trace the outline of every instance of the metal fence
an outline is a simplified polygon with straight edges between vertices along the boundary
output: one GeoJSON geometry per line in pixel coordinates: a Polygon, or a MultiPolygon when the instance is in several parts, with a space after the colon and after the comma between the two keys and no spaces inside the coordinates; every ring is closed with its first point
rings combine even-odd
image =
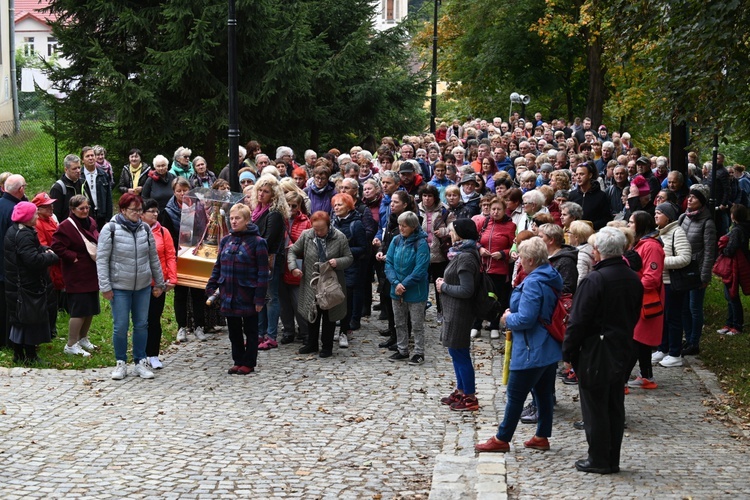
{"type": "Polygon", "coordinates": [[[19,111],[20,119],[19,128],[17,132],[13,121],[0,122],[0,172],[9,172],[23,174],[28,184],[27,192],[32,193],[44,190],[48,191],[52,183],[60,175],[61,169],[55,143],[54,133],[50,133],[54,126],[54,117],[37,92],[30,93],[22,92],[19,95],[19,111]]]}

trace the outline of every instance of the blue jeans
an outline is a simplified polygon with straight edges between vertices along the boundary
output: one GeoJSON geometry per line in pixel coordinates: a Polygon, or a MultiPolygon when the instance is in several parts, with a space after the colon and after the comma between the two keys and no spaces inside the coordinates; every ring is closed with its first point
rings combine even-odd
{"type": "Polygon", "coordinates": [[[687,345],[699,346],[699,344],[704,324],[704,319],[703,306],[706,288],[702,287],[686,293],[683,305],[682,318],[683,326],[685,333],[685,340],[687,345]]]}
{"type": "Polygon", "coordinates": [[[146,347],[148,335],[148,314],[152,287],[148,286],[137,291],[113,289],[114,295],[111,302],[113,321],[113,343],[116,361],[127,361],[127,336],[132,314],[133,329],[132,338],[133,361],[137,363],[146,357],[146,347]]]}
{"type": "Polygon", "coordinates": [[[660,351],[674,357],[680,357],[682,349],[683,317],[683,311],[686,292],[678,291],[673,290],[670,284],[665,284],[665,293],[664,324],[662,342],[658,349],[660,351]]]}
{"type": "Polygon", "coordinates": [[[279,285],[283,272],[283,254],[277,254],[274,260],[274,264],[271,275],[269,279],[265,306],[258,316],[259,326],[259,336],[267,335],[271,339],[276,340],[278,332],[278,325],[280,313],[279,290],[279,285]]]}
{"type": "Polygon", "coordinates": [[[475,393],[475,373],[471,357],[470,348],[458,349],[448,348],[448,352],[452,359],[457,382],[456,387],[464,393],[470,395],[475,393]]]}
{"type": "Polygon", "coordinates": [[[533,388],[538,412],[538,420],[536,433],[538,437],[550,437],[552,430],[556,372],[557,368],[557,361],[547,366],[522,370],[511,370],[506,393],[506,403],[503,421],[499,426],[496,436],[500,441],[510,442],[518,424],[525,400],[533,388]]]}
{"type": "Polygon", "coordinates": [[[728,308],[726,326],[732,327],[741,332],[744,325],[744,314],[741,301],[740,290],[737,295],[733,300],[730,296],[728,287],[725,283],[724,288],[724,296],[728,303],[728,308]]]}

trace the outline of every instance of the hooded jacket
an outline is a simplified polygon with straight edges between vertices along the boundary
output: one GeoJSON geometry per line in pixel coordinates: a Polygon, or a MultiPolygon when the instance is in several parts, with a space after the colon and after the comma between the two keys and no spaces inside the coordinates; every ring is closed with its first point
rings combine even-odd
{"type": "Polygon", "coordinates": [[[717,237],[715,224],[707,207],[703,207],[698,212],[691,216],[686,213],[681,215],[678,220],[679,224],[685,232],[692,251],[692,258],[697,261],[701,272],[701,279],[704,284],[709,283],[712,277],[712,268],[716,259],[716,247],[717,237]]]}
{"type": "Polygon", "coordinates": [[[562,292],[573,294],[576,292],[578,281],[578,249],[569,245],[564,244],[557,253],[549,257],[549,262],[561,275],[563,282],[562,292]]]}
{"type": "Polygon", "coordinates": [[[393,300],[401,300],[408,303],[426,302],[428,296],[428,269],[430,257],[426,234],[419,225],[405,240],[400,234],[395,237],[390,245],[386,256],[385,273],[391,285],[390,295],[393,300]],[[400,283],[406,290],[402,296],[396,295],[395,290],[400,283]]]}
{"type": "Polygon", "coordinates": [[[556,292],[562,291],[563,281],[559,273],[549,264],[543,264],[529,273],[521,284],[513,292],[510,299],[510,314],[506,319],[506,325],[512,332],[512,349],[510,370],[522,370],[547,366],[558,361],[562,358],[560,343],[553,339],[542,324],[540,318],[547,320],[551,317],[557,302],[556,292]]]}
{"type": "Polygon", "coordinates": [[[671,284],[669,271],[673,269],[680,269],[690,264],[692,256],[691,247],[684,231],[679,225],[678,221],[673,221],[660,230],[659,234],[664,246],[665,259],[664,262],[664,269],[662,277],[664,284],[671,284]]]}

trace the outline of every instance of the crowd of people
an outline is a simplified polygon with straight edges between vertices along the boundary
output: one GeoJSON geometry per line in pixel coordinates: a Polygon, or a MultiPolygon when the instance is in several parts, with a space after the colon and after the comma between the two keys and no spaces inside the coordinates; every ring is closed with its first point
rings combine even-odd
{"type": "MultiPolygon", "coordinates": [[[[505,451],[518,423],[537,423],[537,432],[524,446],[548,450],[556,375],[567,384],[580,384],[590,455],[577,467],[594,472],[617,472],[621,430],[598,428],[601,411],[620,411],[625,392],[658,387],[652,366],[681,367],[682,356],[699,354],[703,326],[703,301],[717,253],[748,265],[750,177],[742,165],[726,166],[720,154],[713,183],[710,161],[699,167],[698,154],[689,152],[687,176],[669,168],[668,158],[644,155],[627,133],[609,132],[604,124],[594,129],[589,118],[568,125],[562,120],[544,121],[538,113],[534,120],[472,120],[442,124],[435,134],[390,138],[348,151],[306,152],[298,164],[290,147],[278,147],[273,161],[255,140],[240,148],[237,173],[244,198],[226,211],[229,234],[221,240],[215,265],[204,290],[176,283],[183,199],[193,187],[229,191],[230,166],[215,174],[203,158],[180,146],[171,159],[156,154],[149,166],[138,148],[132,149],[117,181],[101,145],[64,158],[65,175],[28,203],[21,175],[2,174],[3,195],[0,201],[0,234],[5,240],[0,268],[7,297],[7,332],[18,362],[37,360],[36,347],[54,336],[58,306],[70,313],[66,354],[88,356],[95,347],[88,337],[92,317],[100,313],[99,293],[112,304],[116,380],[127,377],[127,334],[132,331],[134,374],[149,379],[162,365],[159,355],[165,292],[173,289],[178,341],[205,340],[207,331],[225,320],[233,350],[229,374],[246,375],[255,372],[258,352],[301,341],[299,353],[329,358],[335,346],[346,350],[356,338],[363,317],[375,314],[383,321],[381,348],[392,351],[387,360],[422,365],[426,355],[424,322],[432,285],[441,341],[453,360],[457,387],[440,401],[456,412],[479,409],[470,350],[472,339],[482,336],[486,325],[471,313],[480,278],[485,274],[504,313],[488,321],[489,339],[500,339],[507,328],[512,341],[507,408],[496,436],[476,448],[480,451],[505,451]],[[46,293],[48,318],[31,326],[19,320],[19,290],[30,289],[46,293]],[[561,295],[573,299],[568,334],[562,346],[545,331],[561,295]],[[598,339],[608,339],[617,353],[616,374],[595,373],[589,351],[607,349],[598,339]],[[330,273],[345,299],[330,306],[322,304],[313,281],[330,273]],[[599,288],[614,275],[624,283],[627,306],[603,299],[599,288]],[[605,454],[597,447],[603,438],[613,443],[605,454]],[[115,214],[112,194],[115,184],[120,193],[115,214]],[[708,208],[712,192],[717,201],[715,215],[708,208]],[[716,241],[726,234],[727,242],[719,252],[716,241]],[[636,363],[641,375],[628,380],[636,363]],[[588,305],[602,299],[602,308],[588,305]]],[[[727,320],[719,335],[741,334],[744,320],[737,283],[726,283],[727,320]]]]}

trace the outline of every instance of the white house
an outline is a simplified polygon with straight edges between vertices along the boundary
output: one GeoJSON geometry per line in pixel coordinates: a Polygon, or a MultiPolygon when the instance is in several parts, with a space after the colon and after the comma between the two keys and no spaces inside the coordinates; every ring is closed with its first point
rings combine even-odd
{"type": "Polygon", "coordinates": [[[0,0],[0,133],[5,134],[12,133],[13,129],[13,102],[11,84],[11,64],[10,41],[9,4],[8,0],[0,0]]]}
{"type": "MultiPolygon", "coordinates": [[[[48,21],[54,20],[54,16],[41,10],[49,5],[49,0],[15,0],[15,39],[16,49],[22,51],[25,56],[37,55],[46,60],[58,53],[58,41],[52,34],[48,21]]],[[[59,58],[58,63],[63,65],[67,63],[59,58]]]]}
{"type": "Polygon", "coordinates": [[[408,0],[375,0],[374,3],[376,4],[375,29],[381,31],[391,28],[403,20],[408,15],[408,0]]]}

